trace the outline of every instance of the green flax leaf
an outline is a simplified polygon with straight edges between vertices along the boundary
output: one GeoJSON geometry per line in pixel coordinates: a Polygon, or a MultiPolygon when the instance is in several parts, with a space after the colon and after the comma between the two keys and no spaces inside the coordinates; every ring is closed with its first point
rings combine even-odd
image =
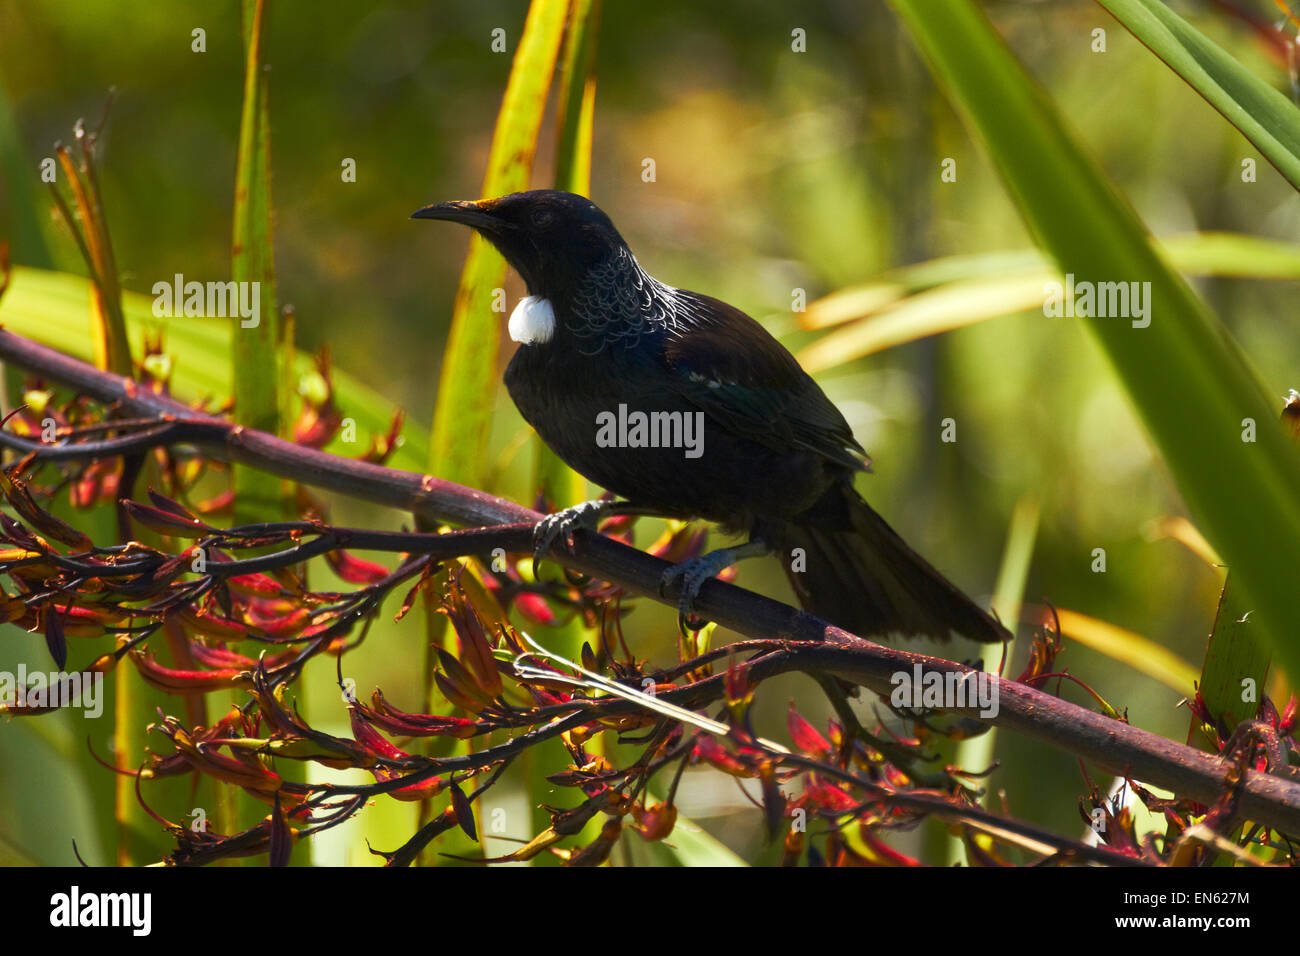
{"type": "MultiPolygon", "coordinates": [[[[245,61],[244,92],[237,157],[231,274],[236,283],[256,283],[257,323],[246,328],[243,319],[237,321],[230,354],[236,418],[245,426],[278,435],[283,433],[282,399],[281,325],[277,307],[271,225],[270,162],[270,139],[267,102],[268,78],[263,66],[265,13],[269,0],[243,0],[245,61]]],[[[279,517],[282,509],[282,484],[279,478],[238,466],[234,470],[237,520],[243,523],[279,517]]]]}
{"type": "Polygon", "coordinates": [[[1300,501],[1294,493],[1298,477],[1296,452],[1278,427],[1276,406],[1232,337],[1165,262],[1141,221],[1078,143],[1050,100],[1016,60],[981,10],[969,0],[891,0],[969,127],[983,140],[1010,194],[1037,241],[1063,274],[1091,283],[1133,281],[1147,283],[1150,324],[1136,328],[1129,319],[1097,316],[1084,319],[1172,474],[1196,522],[1229,565],[1256,610],[1260,625],[1289,673],[1300,674],[1300,641],[1296,640],[1294,568],[1300,567],[1300,501]]]}
{"type": "Polygon", "coordinates": [[[1300,110],[1284,95],[1256,76],[1235,59],[1158,0],[1097,0],[1139,40],[1203,97],[1245,136],[1295,188],[1300,189],[1300,110]]]}
{"type": "MultiPolygon", "coordinates": [[[[501,337],[501,317],[490,309],[494,291],[503,285],[506,266],[501,256],[476,233],[471,240],[454,307],[451,329],[443,358],[431,445],[430,469],[435,476],[481,488],[486,474],[491,419],[498,382],[497,358],[501,337]]],[[[498,117],[482,191],[487,198],[527,189],[539,132],[564,29],[568,5],[566,0],[534,0],[530,7],[498,117]]]]}

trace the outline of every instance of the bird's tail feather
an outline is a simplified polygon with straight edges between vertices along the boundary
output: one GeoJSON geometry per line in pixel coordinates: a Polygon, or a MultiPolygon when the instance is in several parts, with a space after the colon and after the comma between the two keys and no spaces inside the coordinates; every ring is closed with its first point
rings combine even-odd
{"type": "Polygon", "coordinates": [[[847,484],[832,489],[818,509],[822,518],[812,524],[786,524],[777,543],[788,578],[806,610],[862,637],[893,634],[924,635],[945,640],[954,633],[982,642],[1005,641],[1011,637],[1007,630],[923,559],[847,484]],[[803,548],[804,565],[799,560],[795,548],[803,548]]]}

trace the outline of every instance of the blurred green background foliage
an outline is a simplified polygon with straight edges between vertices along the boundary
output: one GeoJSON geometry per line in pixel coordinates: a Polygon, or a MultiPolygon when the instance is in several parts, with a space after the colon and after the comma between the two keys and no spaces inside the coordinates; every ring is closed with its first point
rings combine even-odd
{"type": "MultiPolygon", "coordinates": [[[[804,4],[666,1],[650,4],[606,3],[600,25],[592,193],[655,277],[736,303],[797,350],[815,339],[790,310],[796,288],[812,300],[897,266],[949,255],[1029,248],[1031,243],[1004,189],[883,3],[830,0],[804,4]],[[807,53],[791,52],[793,28],[807,31],[807,53]],[[957,182],[940,181],[943,159],[956,160],[957,182]],[[643,160],[654,159],[655,181],[643,180],[643,160]]],[[[818,376],[876,462],[863,493],[909,541],[977,599],[991,593],[1014,504],[1036,494],[1043,512],[1025,594],[1141,632],[1200,667],[1221,577],[1176,543],[1150,535],[1151,521],[1183,510],[1175,488],[1082,325],[1033,311],[1003,317],[851,362],[818,376]],[[958,441],[940,442],[940,420],[956,419],[958,441]],[[1092,572],[1093,548],[1106,549],[1106,573],[1092,572]]],[[[300,348],[332,346],[334,363],[408,411],[411,429],[426,435],[467,232],[407,220],[426,202],[476,197],[526,1],[274,3],[267,26],[276,262],[279,300],[294,307],[300,348]],[[493,29],[505,28],[508,53],[490,51],[493,29]],[[356,160],[356,183],[341,181],[341,162],[356,160]]],[[[202,281],[229,277],[231,206],[243,84],[238,4],[121,4],[101,0],[0,1],[0,237],[10,238],[13,263],[85,273],[73,242],[55,220],[37,166],[80,116],[95,121],[112,86],[118,91],[100,147],[101,181],[123,287],[142,293],[176,273],[202,281]],[[206,30],[206,53],[191,52],[193,29],[206,30]]],[[[1224,230],[1288,240],[1300,233],[1300,197],[1261,159],[1256,183],[1241,182],[1241,160],[1259,155],[1217,114],[1093,2],[988,2],[996,26],[1157,236],[1224,230]],[[1093,29],[1107,30],[1106,52],[1093,52],[1093,29]]],[[[11,784],[0,799],[0,860],[68,863],[71,837],[83,845],[95,811],[76,797],[51,741],[85,764],[82,740],[49,716],[50,730],[0,725],[0,759],[11,784]]],[[[1195,282],[1279,397],[1300,380],[1294,282],[1215,278],[1195,282]]],[[[1071,833],[1079,828],[1074,796],[1085,789],[1073,757],[1003,732],[992,789],[1005,789],[1009,811],[1071,833]]],[[[1182,740],[1189,721],[1174,690],[1072,642],[1060,662],[1145,728],[1182,740]]],[[[692,772],[681,794],[682,810],[747,859],[762,858],[759,816],[727,780],[692,772]]],[[[423,654],[420,628],[395,626],[387,614],[351,665],[363,692],[378,682],[392,701],[416,702],[412,663],[423,654]]],[[[527,503],[535,498],[523,424],[502,392],[492,440],[494,491],[527,503]]],[[[1239,24],[1210,3],[1179,3],[1182,13],[1255,72],[1289,91],[1286,70],[1239,24]]],[[[794,675],[764,686],[756,730],[779,738],[788,697],[811,715],[826,710],[812,682],[794,675]]],[[[673,654],[672,612],[644,603],[632,619],[639,657],[673,654]]],[[[45,664],[39,637],[4,626],[0,666],[45,664]]],[[[397,528],[403,516],[339,500],[334,521],[397,528]]],[[[391,846],[409,831],[414,810],[400,806],[388,822],[367,814],[370,839],[391,846]]],[[[738,583],[790,599],[774,562],[746,565],[738,583]]],[[[364,862],[364,843],[344,829],[318,860],[364,862]]],[[[323,666],[306,674],[315,713],[338,704],[323,666]]],[[[553,124],[540,143],[534,185],[551,185],[553,124]]],[[[511,275],[511,305],[524,290],[511,275]]]]}

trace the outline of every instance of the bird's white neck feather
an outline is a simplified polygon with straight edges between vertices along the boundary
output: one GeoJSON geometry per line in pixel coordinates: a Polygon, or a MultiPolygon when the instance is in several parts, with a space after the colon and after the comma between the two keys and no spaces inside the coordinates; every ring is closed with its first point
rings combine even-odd
{"type": "Polygon", "coordinates": [[[540,344],[548,342],[552,339],[555,329],[555,316],[553,307],[549,300],[540,296],[527,296],[521,300],[513,311],[508,322],[508,331],[511,339],[522,344],[540,344]]]}

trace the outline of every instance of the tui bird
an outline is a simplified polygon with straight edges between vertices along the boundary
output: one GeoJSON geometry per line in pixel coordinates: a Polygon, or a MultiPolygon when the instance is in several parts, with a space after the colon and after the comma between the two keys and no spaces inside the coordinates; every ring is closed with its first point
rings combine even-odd
{"type": "Polygon", "coordinates": [[[411,218],[447,220],[472,227],[494,245],[523,279],[529,293],[509,317],[509,336],[520,344],[505,372],[505,383],[522,416],[566,464],[627,502],[590,502],[549,517],[537,528],[537,559],[557,537],[612,512],[706,518],[750,540],[677,565],[665,574],[664,588],[680,579],[683,622],[704,581],[745,556],[776,552],[805,609],[857,635],[907,634],[947,639],[953,632],[985,643],[1010,639],[1007,631],[910,548],[853,489],[854,474],[869,470],[869,460],[837,408],[783,346],[751,317],[715,298],[665,285],[644,271],[606,214],[587,198],[557,190],[536,190],[473,202],[442,202],[419,209],[411,218]]]}

